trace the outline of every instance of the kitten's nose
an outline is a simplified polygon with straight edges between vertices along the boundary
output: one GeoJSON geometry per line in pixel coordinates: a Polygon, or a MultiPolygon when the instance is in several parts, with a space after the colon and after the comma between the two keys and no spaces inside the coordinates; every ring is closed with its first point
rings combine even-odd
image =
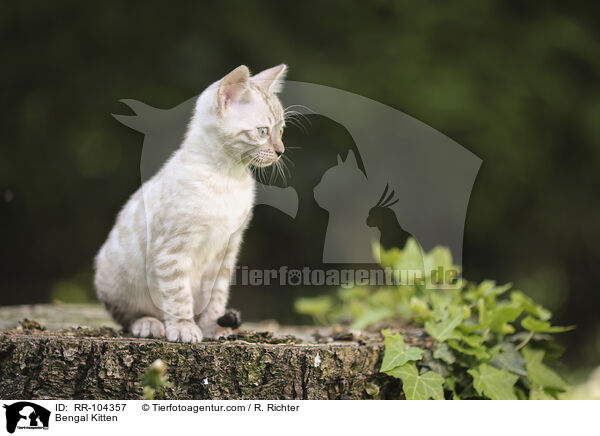
{"type": "Polygon", "coordinates": [[[278,158],[284,153],[285,149],[284,145],[281,138],[281,135],[274,132],[271,139],[271,145],[273,149],[277,155],[278,158]]]}
{"type": "Polygon", "coordinates": [[[281,140],[280,139],[272,143],[272,145],[273,149],[277,155],[278,158],[284,153],[285,149],[285,148],[281,140]]]}

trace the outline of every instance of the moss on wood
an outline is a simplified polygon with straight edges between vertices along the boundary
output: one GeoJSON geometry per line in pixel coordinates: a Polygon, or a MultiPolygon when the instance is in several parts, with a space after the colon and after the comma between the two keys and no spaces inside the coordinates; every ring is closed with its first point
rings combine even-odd
{"type": "MultiPolygon", "coordinates": [[[[339,399],[400,398],[400,382],[379,372],[383,351],[382,337],[378,333],[352,334],[321,330],[315,335],[308,335],[306,328],[280,328],[280,333],[248,331],[241,331],[225,340],[203,342],[196,345],[173,343],[160,340],[133,338],[112,327],[69,328],[56,331],[44,329],[28,320],[18,329],[0,331],[0,397],[14,399],[141,399],[143,390],[142,381],[144,373],[156,359],[162,359],[168,365],[168,376],[173,385],[165,391],[165,397],[171,399],[339,399]]],[[[425,337],[419,329],[406,329],[403,333],[408,343],[427,346],[425,337]]]]}

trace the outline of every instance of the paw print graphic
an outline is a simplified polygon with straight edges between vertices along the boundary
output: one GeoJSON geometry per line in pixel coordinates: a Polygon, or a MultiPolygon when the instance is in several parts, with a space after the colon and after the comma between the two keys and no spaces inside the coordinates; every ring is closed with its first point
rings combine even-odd
{"type": "Polygon", "coordinates": [[[292,285],[293,286],[299,285],[301,282],[301,274],[299,270],[289,270],[288,273],[288,284],[292,285]]]}

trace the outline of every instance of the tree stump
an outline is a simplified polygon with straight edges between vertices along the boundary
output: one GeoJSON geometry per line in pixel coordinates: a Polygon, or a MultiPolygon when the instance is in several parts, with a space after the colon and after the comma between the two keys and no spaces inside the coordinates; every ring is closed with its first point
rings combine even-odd
{"type": "MultiPolygon", "coordinates": [[[[400,381],[379,372],[383,351],[383,339],[380,333],[333,331],[327,328],[281,327],[275,323],[245,324],[233,335],[225,339],[206,341],[194,345],[168,342],[163,340],[135,338],[119,330],[99,305],[43,305],[4,307],[0,308],[0,396],[9,399],[142,399],[142,379],[149,366],[157,359],[162,359],[168,367],[167,373],[172,386],[165,389],[163,397],[169,399],[343,399],[402,398],[400,381]]],[[[428,347],[428,337],[418,328],[403,328],[402,332],[408,344],[428,347]]]]}

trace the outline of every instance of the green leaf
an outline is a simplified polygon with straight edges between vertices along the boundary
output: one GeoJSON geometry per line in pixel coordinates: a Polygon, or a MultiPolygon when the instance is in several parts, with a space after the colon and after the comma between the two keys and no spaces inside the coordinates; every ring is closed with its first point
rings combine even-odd
{"type": "MultiPolygon", "coordinates": [[[[369,291],[366,287],[358,286],[354,286],[349,288],[340,288],[337,290],[337,294],[340,300],[345,301],[359,300],[369,295],[369,291]]],[[[298,299],[302,301],[302,298],[298,299]]],[[[309,297],[305,299],[310,299],[309,297]]]]}
{"type": "Polygon", "coordinates": [[[310,315],[318,319],[323,319],[326,315],[331,309],[333,305],[333,299],[329,296],[319,296],[312,298],[298,298],[294,303],[296,311],[301,314],[310,315]]]}
{"type": "Polygon", "coordinates": [[[472,301],[476,300],[482,297],[489,295],[493,290],[495,286],[496,282],[491,280],[484,280],[477,286],[470,289],[466,296],[472,301]]]}
{"type": "Polygon", "coordinates": [[[484,299],[482,298],[481,298],[476,301],[476,305],[478,314],[478,320],[479,324],[484,324],[489,327],[489,320],[485,317],[487,317],[488,312],[486,309],[486,304],[484,299]]]}
{"type": "Polygon", "coordinates": [[[452,303],[452,299],[450,295],[446,294],[432,293],[430,298],[432,303],[433,309],[434,314],[437,321],[441,321],[446,320],[450,316],[449,307],[452,303]]]}
{"type": "Polygon", "coordinates": [[[439,359],[449,364],[453,364],[456,360],[456,358],[453,354],[448,347],[447,343],[440,343],[434,348],[433,355],[434,359],[439,359]]]}
{"type": "Polygon", "coordinates": [[[502,343],[500,353],[493,357],[490,364],[499,369],[506,369],[510,371],[523,376],[527,376],[527,372],[525,368],[525,361],[514,345],[509,343],[502,343]]]}
{"type": "Polygon", "coordinates": [[[444,400],[444,395],[443,390],[444,378],[439,374],[433,371],[428,371],[419,375],[415,363],[406,363],[405,365],[398,367],[387,373],[401,379],[403,384],[403,390],[408,400],[424,400],[430,399],[444,400]]]}
{"type": "Polygon", "coordinates": [[[364,312],[360,315],[356,317],[351,326],[352,329],[361,330],[370,325],[382,320],[389,318],[393,316],[393,312],[390,308],[386,307],[382,307],[378,308],[374,308],[370,310],[364,312]]]}
{"type": "Polygon", "coordinates": [[[474,333],[483,330],[489,326],[489,323],[475,323],[471,321],[467,320],[465,322],[461,323],[458,327],[458,328],[461,332],[468,333],[474,333]]]}
{"type": "Polygon", "coordinates": [[[465,294],[465,298],[470,301],[475,301],[481,298],[486,298],[490,297],[493,299],[497,296],[505,292],[513,285],[509,283],[501,286],[496,286],[496,282],[491,280],[486,280],[475,286],[471,286],[465,294]]]}
{"type": "Polygon", "coordinates": [[[523,348],[522,353],[526,363],[525,367],[528,373],[528,378],[531,382],[534,388],[544,387],[542,388],[562,391],[566,390],[567,386],[566,382],[557,374],[551,369],[543,363],[545,352],[542,350],[536,350],[528,348],[523,348]]]}
{"type": "Polygon", "coordinates": [[[529,399],[532,400],[553,400],[554,398],[553,396],[544,391],[544,389],[540,387],[535,387],[530,390],[530,394],[529,399]]]}
{"type": "Polygon", "coordinates": [[[454,340],[448,341],[448,345],[455,350],[460,352],[464,354],[476,357],[480,361],[485,361],[491,359],[492,355],[487,352],[485,347],[474,348],[466,347],[462,346],[458,341],[454,340]]]}
{"type": "Polygon", "coordinates": [[[428,306],[423,300],[413,296],[409,302],[409,307],[412,312],[412,314],[417,315],[421,315],[425,317],[432,317],[431,311],[428,306]]]}
{"type": "Polygon", "coordinates": [[[412,347],[406,348],[402,335],[398,333],[397,334],[385,336],[385,350],[382,364],[380,372],[384,372],[389,373],[389,371],[410,361],[420,360],[422,358],[423,350],[417,347],[412,347]]]}
{"type": "Polygon", "coordinates": [[[394,264],[394,268],[401,270],[414,270],[423,271],[423,254],[420,246],[414,238],[409,237],[406,242],[404,248],[399,252],[394,253],[396,256],[394,264]]]}
{"type": "Polygon", "coordinates": [[[546,309],[542,306],[536,303],[529,297],[519,290],[515,290],[510,293],[510,299],[512,303],[521,306],[525,312],[529,313],[533,315],[539,319],[543,321],[549,320],[551,316],[551,312],[546,309]]]}
{"type": "Polygon", "coordinates": [[[423,256],[423,265],[427,277],[431,277],[433,272],[440,268],[444,273],[451,270],[455,270],[458,275],[459,267],[453,264],[452,255],[449,248],[440,246],[436,246],[423,256]]]}
{"type": "Polygon", "coordinates": [[[477,335],[467,335],[458,330],[453,333],[452,339],[456,339],[461,341],[465,343],[471,347],[476,348],[482,345],[484,341],[484,337],[477,335]]]}
{"type": "Polygon", "coordinates": [[[456,384],[455,379],[451,377],[446,377],[445,380],[444,386],[452,393],[452,399],[455,400],[459,400],[461,399],[459,395],[456,391],[456,384]]]}
{"type": "Polygon", "coordinates": [[[436,323],[429,321],[425,323],[425,330],[434,338],[439,342],[443,342],[452,336],[454,329],[462,322],[463,318],[463,311],[456,311],[458,312],[448,319],[439,323],[436,323]]]}
{"type": "Polygon", "coordinates": [[[526,329],[533,332],[542,333],[558,333],[573,330],[576,326],[551,326],[550,322],[537,320],[530,316],[528,316],[522,320],[521,325],[526,329]]]}
{"type": "Polygon", "coordinates": [[[518,400],[525,400],[529,399],[527,396],[526,392],[524,390],[517,386],[516,385],[514,389],[517,396],[518,400]]]}
{"type": "Polygon", "coordinates": [[[396,247],[393,247],[387,250],[384,249],[384,247],[377,243],[373,243],[372,248],[375,260],[377,257],[377,251],[379,251],[380,262],[382,266],[387,267],[393,268],[401,260],[402,256],[402,250],[396,247]]]}
{"type": "Polygon", "coordinates": [[[504,305],[491,310],[487,318],[490,323],[489,328],[493,331],[503,334],[509,334],[514,333],[515,329],[511,325],[507,324],[517,319],[523,310],[521,307],[516,307],[508,305],[504,305]]]}
{"type": "Polygon", "coordinates": [[[481,395],[494,400],[516,400],[517,398],[513,388],[518,379],[517,375],[512,374],[504,369],[500,370],[493,367],[487,364],[482,364],[476,368],[466,371],[473,377],[475,390],[481,395]]]}

